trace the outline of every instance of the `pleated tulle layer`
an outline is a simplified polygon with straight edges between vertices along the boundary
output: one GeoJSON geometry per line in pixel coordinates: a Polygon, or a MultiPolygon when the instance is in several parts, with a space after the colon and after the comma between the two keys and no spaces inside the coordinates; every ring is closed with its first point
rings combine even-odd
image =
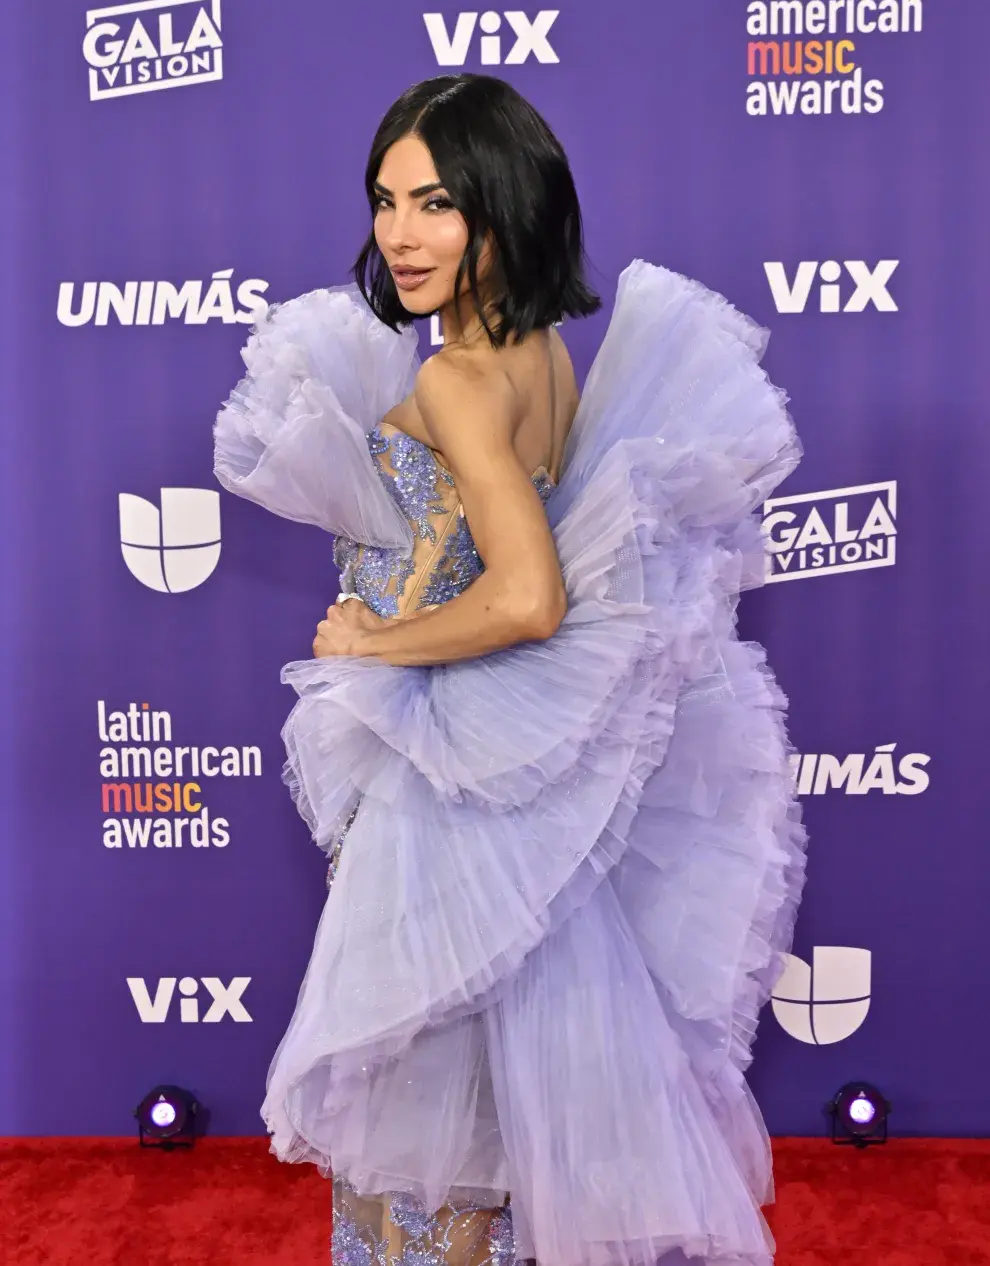
{"type": "MultiPolygon", "coordinates": [[[[457,664],[419,670],[345,658],[292,662],[282,672],[299,697],[284,729],[287,783],[318,844],[330,851],[355,809],[292,1021],[273,1061],[263,1111],[278,1156],[332,1168],[363,1194],[403,1190],[433,1209],[456,1197],[500,1205],[510,1191],[517,1256],[568,1266],[652,1265],[668,1250],[723,1263],[765,1263],[773,1250],[757,1206],[772,1194],[765,1127],[743,1080],[760,1011],[788,948],[804,872],[804,837],[793,797],[782,698],[757,646],[735,639],[736,597],[762,575],[762,543],[753,512],[799,457],[783,398],[758,367],[764,334],[704,287],[638,261],[623,273],[611,326],[589,378],[548,512],[568,591],[568,616],[553,638],[457,664]]],[[[226,485],[279,511],[373,543],[401,544],[384,487],[364,459],[363,433],[409,388],[409,336],[385,337],[348,292],[320,293],[279,308],[249,344],[249,374],[217,420],[218,473],[226,485]],[[330,487],[309,471],[314,449],[335,465],[330,487]],[[373,408],[354,384],[354,364],[375,380],[373,408]]]]}

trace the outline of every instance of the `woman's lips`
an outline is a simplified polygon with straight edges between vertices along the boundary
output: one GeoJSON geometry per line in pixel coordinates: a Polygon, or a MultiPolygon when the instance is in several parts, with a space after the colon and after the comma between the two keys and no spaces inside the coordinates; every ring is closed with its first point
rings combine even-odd
{"type": "Polygon", "coordinates": [[[423,283],[432,272],[433,268],[423,269],[392,268],[392,272],[395,283],[398,288],[404,290],[413,290],[423,283]]]}

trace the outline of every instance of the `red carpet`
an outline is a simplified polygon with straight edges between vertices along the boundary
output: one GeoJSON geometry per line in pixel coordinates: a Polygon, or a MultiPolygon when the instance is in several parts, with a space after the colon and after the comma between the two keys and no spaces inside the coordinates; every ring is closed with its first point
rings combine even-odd
{"type": "MultiPolygon", "coordinates": [[[[205,1139],[191,1153],[142,1150],[131,1140],[0,1140],[0,1262],[5,1266],[174,1266],[329,1266],[330,1185],[310,1167],[281,1165],[268,1154],[266,1139],[205,1139]]],[[[820,1140],[787,1139],[775,1141],[778,1203],[769,1213],[779,1248],[776,1266],[990,1266],[990,1140],[898,1141],[859,1152],[820,1140]]]]}

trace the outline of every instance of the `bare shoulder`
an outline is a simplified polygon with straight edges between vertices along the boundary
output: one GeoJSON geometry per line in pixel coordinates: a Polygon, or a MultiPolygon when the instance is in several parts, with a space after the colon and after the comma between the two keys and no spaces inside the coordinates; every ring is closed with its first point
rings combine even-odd
{"type": "Polygon", "coordinates": [[[517,411],[517,400],[509,377],[493,358],[481,357],[452,348],[426,359],[417,374],[414,391],[416,403],[424,423],[436,445],[442,449],[452,427],[464,429],[467,422],[473,431],[478,427],[505,429],[508,434],[514,425],[517,411]]]}
{"type": "Polygon", "coordinates": [[[575,412],[580,399],[580,392],[567,343],[558,329],[552,329],[551,333],[552,345],[555,349],[555,356],[554,365],[563,398],[567,400],[571,413],[575,412]]]}

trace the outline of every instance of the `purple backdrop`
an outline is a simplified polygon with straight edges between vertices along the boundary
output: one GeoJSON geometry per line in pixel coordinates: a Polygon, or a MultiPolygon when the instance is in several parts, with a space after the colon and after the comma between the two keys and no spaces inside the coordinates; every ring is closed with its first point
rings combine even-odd
{"type": "Polygon", "coordinates": [[[790,393],[807,458],[767,511],[769,585],[743,602],[744,630],[764,642],[792,705],[792,729],[811,840],[810,876],[793,957],[762,1025],[752,1079],[773,1133],[819,1133],[822,1105],[846,1078],[875,1079],[894,1101],[896,1130],[931,1135],[990,1131],[984,1072],[990,880],[982,835],[988,797],[979,744],[987,698],[983,561],[988,549],[985,306],[988,284],[985,50],[990,37],[986,0],[747,3],[742,0],[565,0],[559,10],[462,14],[445,3],[427,15],[404,0],[342,6],[309,0],[158,0],[88,11],[83,0],[18,1],[8,15],[6,269],[12,283],[4,309],[3,618],[3,824],[0,851],[0,1134],[127,1134],[139,1098],[160,1080],[190,1086],[211,1110],[217,1133],[257,1132],[265,1072],[293,1006],[324,894],[324,864],[280,783],[280,727],[293,700],[277,679],[282,663],[308,654],[316,622],[337,590],[328,538],[217,492],[212,479],[212,418],[240,372],[239,350],[257,306],[342,280],[368,224],[360,177],[375,123],[400,90],[450,64],[505,75],[538,106],[567,146],[583,203],[592,274],[607,310],[562,330],[582,377],[603,334],[619,269],[638,255],[697,277],[773,329],[767,368],[790,393]]]}

